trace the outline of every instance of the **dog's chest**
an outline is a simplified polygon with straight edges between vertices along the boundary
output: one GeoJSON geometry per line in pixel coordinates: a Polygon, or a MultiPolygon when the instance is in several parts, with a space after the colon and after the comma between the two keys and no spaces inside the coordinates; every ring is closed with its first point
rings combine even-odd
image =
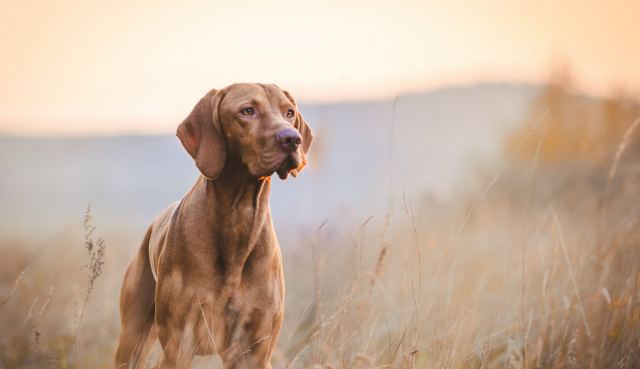
{"type": "Polygon", "coordinates": [[[203,289],[184,288],[183,290],[191,296],[183,296],[184,300],[192,302],[184,306],[189,308],[184,316],[190,317],[191,324],[187,324],[186,335],[192,335],[197,343],[197,350],[199,355],[208,355],[242,345],[247,342],[255,341],[272,333],[270,330],[274,321],[281,318],[283,313],[284,293],[281,278],[275,276],[261,285],[248,286],[244,285],[231,285],[225,286],[219,291],[203,289]]]}

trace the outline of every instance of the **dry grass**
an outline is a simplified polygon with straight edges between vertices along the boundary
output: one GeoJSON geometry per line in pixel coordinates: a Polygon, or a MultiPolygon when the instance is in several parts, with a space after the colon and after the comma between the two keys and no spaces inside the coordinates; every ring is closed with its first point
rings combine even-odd
{"type": "MultiPolygon", "coordinates": [[[[306,247],[284,250],[288,291],[286,322],[274,360],[274,368],[630,368],[640,367],[640,176],[632,171],[623,171],[622,149],[614,150],[607,165],[579,162],[537,167],[537,154],[529,161],[510,162],[487,176],[483,183],[453,203],[440,203],[430,200],[396,198],[395,212],[384,217],[363,219],[360,226],[345,230],[330,218],[308,237],[306,247]]],[[[130,251],[110,248],[104,256],[104,243],[92,240],[93,227],[85,227],[85,245],[89,245],[89,268],[80,269],[87,259],[79,245],[83,235],[67,235],[35,247],[2,241],[0,283],[0,322],[4,331],[0,343],[0,368],[103,368],[110,367],[118,332],[116,295],[130,251]],[[105,266],[104,278],[97,279],[105,266]]],[[[111,245],[122,241],[123,235],[105,237],[111,245]]],[[[122,242],[137,245],[137,234],[122,242]]]]}
{"type": "MultiPolygon", "coordinates": [[[[415,227],[413,215],[407,214],[406,224],[398,224],[394,239],[388,242],[383,232],[363,243],[354,243],[352,256],[344,250],[328,250],[320,269],[325,270],[322,291],[324,304],[313,320],[305,319],[296,330],[309,332],[293,340],[297,346],[305,345],[290,367],[309,368],[498,368],[550,368],[563,367],[586,368],[632,368],[640,365],[640,316],[639,291],[640,233],[636,211],[621,205],[637,198],[616,199],[618,212],[610,215],[610,227],[600,236],[598,195],[588,192],[561,195],[544,199],[536,191],[525,223],[521,221],[522,207],[526,202],[495,196],[473,206],[473,214],[455,245],[457,223],[464,221],[467,212],[460,212],[458,222],[439,219],[437,210],[424,210],[426,218],[415,227]]],[[[568,188],[569,193],[587,191],[582,188],[568,188]]]]}

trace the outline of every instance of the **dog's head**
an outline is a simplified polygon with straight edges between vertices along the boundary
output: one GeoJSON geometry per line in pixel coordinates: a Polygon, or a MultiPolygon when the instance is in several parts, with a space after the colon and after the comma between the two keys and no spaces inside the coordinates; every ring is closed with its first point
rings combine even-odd
{"type": "Polygon", "coordinates": [[[252,84],[243,83],[230,85],[221,90],[211,90],[198,102],[191,113],[178,127],[177,135],[188,153],[192,156],[201,173],[209,179],[216,178],[223,169],[226,162],[232,160],[242,162],[252,176],[261,177],[269,176],[276,172],[281,179],[286,179],[289,173],[296,177],[307,162],[306,155],[313,139],[312,131],[297,109],[296,103],[289,93],[274,85],[252,84]]]}

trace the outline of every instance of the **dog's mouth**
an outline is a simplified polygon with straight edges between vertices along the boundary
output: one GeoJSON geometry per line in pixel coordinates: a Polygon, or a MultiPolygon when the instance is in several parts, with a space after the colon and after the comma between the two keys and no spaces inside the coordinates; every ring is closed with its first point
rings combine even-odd
{"type": "Polygon", "coordinates": [[[301,163],[300,155],[293,153],[286,156],[285,157],[281,164],[277,167],[276,172],[281,180],[285,180],[287,178],[290,171],[299,167],[301,163]]]}

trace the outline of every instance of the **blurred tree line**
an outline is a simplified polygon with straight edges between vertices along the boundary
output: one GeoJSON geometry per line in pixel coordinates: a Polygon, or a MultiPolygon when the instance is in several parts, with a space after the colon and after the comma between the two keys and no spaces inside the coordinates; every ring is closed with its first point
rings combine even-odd
{"type": "MultiPolygon", "coordinates": [[[[640,106],[636,97],[628,94],[621,90],[612,97],[596,98],[575,94],[570,72],[565,67],[555,71],[549,81],[532,104],[527,123],[508,138],[507,149],[509,153],[514,153],[516,159],[530,160],[537,155],[540,164],[559,164],[569,162],[586,161],[596,164],[611,160],[621,143],[626,132],[640,115],[640,106]]],[[[640,157],[640,128],[632,130],[624,149],[626,158],[640,157]]]]}

